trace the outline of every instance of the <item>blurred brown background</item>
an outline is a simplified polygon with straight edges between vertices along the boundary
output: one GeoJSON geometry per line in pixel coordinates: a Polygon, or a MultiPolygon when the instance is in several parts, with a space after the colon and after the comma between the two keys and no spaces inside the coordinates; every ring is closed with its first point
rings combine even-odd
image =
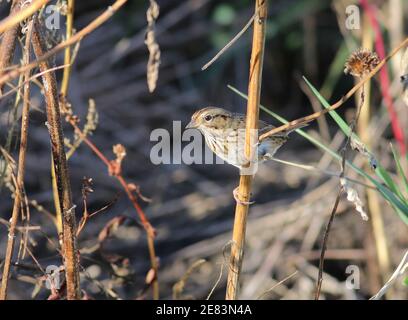
{"type": "MultiPolygon", "coordinates": [[[[192,270],[180,295],[184,298],[202,299],[207,297],[223,270],[212,298],[224,298],[226,268],[223,264],[228,255],[234,209],[232,191],[238,183],[238,171],[229,165],[153,165],[150,160],[150,132],[158,127],[172,130],[172,122],[180,119],[185,126],[194,111],[208,105],[220,106],[235,112],[245,112],[246,101],[226,87],[230,84],[246,94],[250,53],[251,29],[205,72],[200,68],[239,31],[253,14],[253,1],[159,0],[160,14],[155,31],[161,54],[159,79],[155,93],[149,93],[146,82],[146,66],[148,55],[144,42],[148,1],[131,1],[112,18],[82,41],[74,64],[68,96],[74,111],[84,123],[89,99],[95,99],[99,118],[98,127],[90,138],[107,155],[113,159],[112,146],[120,142],[128,152],[123,164],[124,176],[141,187],[142,194],[152,199],[151,203],[141,203],[151,222],[158,232],[156,242],[160,265],[159,278],[161,298],[172,298],[174,285],[197,260],[207,260],[192,270]]],[[[309,171],[280,163],[270,162],[261,166],[254,183],[253,197],[256,202],[250,209],[241,293],[241,299],[313,299],[322,238],[326,222],[337,193],[338,179],[317,171],[309,171]],[[297,274],[271,291],[265,291],[296,270],[297,274]]],[[[289,120],[314,112],[311,102],[302,90],[304,74],[317,88],[325,87],[324,96],[334,103],[354,84],[352,77],[344,75],[341,62],[334,75],[330,72],[336,56],[346,56],[361,45],[361,31],[344,29],[345,8],[354,1],[270,0],[267,40],[263,75],[262,104],[289,120]]],[[[115,180],[109,176],[105,165],[83,143],[69,161],[72,187],[78,220],[82,212],[81,184],[84,176],[93,178],[93,191],[88,200],[89,211],[94,211],[111,202],[112,206],[89,221],[79,239],[83,269],[82,288],[93,298],[150,298],[150,291],[143,291],[149,263],[144,232],[138,224],[133,208],[115,180]],[[129,216],[105,243],[103,252],[95,248],[98,235],[108,221],[120,215],[129,216]]],[[[342,198],[328,244],[322,296],[335,299],[359,299],[371,297],[384,283],[385,276],[379,269],[371,223],[363,221],[351,203],[342,198]],[[348,290],[345,284],[348,265],[357,265],[360,271],[360,289],[348,290]]],[[[46,129],[43,101],[38,91],[31,114],[25,185],[28,197],[53,212],[48,133],[46,129]]],[[[31,225],[41,226],[41,232],[30,232],[30,248],[42,266],[62,263],[51,241],[58,243],[56,229],[47,216],[31,207],[31,225]]],[[[275,155],[281,159],[314,166],[326,171],[339,172],[339,163],[294,133],[291,140],[275,155]]],[[[372,93],[373,123],[379,129],[371,147],[383,166],[392,168],[393,163],[388,144],[392,137],[382,103],[378,82],[374,79],[372,93]]],[[[381,197],[380,210],[384,221],[392,271],[408,247],[407,227],[381,197]]],[[[30,298],[41,273],[29,255],[14,269],[9,298],[30,298]]],[[[3,147],[11,136],[10,152],[17,160],[19,129],[19,111],[14,115],[13,98],[0,101],[0,140],[3,147]]],[[[305,130],[338,151],[344,137],[328,115],[318,126],[315,122],[305,130]]],[[[80,30],[106,8],[112,1],[87,0],[76,3],[74,28],[80,30]]],[[[390,6],[398,2],[403,6],[400,19],[408,14],[408,5],[403,1],[373,1],[379,11],[380,23],[384,25],[387,53],[398,34],[389,31],[394,18],[390,6]]],[[[407,128],[407,109],[399,97],[399,59],[389,64],[395,105],[404,128],[407,128]]],[[[11,193],[3,183],[0,195],[0,217],[8,221],[12,206],[11,193]]],[[[391,298],[407,299],[407,288],[399,280],[392,292],[391,298]]],[[[350,121],[356,102],[351,98],[339,111],[350,121]]],[[[7,227],[0,224],[0,257],[4,256],[7,227]]],[[[8,14],[8,3],[0,3],[1,18],[8,14]]],[[[45,299],[49,292],[44,288],[35,294],[37,299],[45,299]]],[[[355,163],[362,167],[365,160],[352,152],[355,163]]],[[[277,121],[262,112],[261,118],[277,126],[277,121]]],[[[65,135],[73,137],[72,127],[65,126],[65,135]]],[[[406,18],[398,35],[406,35],[406,18]]],[[[62,29],[52,37],[62,37],[66,31],[62,29]]],[[[359,189],[364,204],[364,187],[359,189]]],[[[62,54],[55,61],[62,64],[62,54]]],[[[358,179],[351,170],[350,177],[358,179]]]]}

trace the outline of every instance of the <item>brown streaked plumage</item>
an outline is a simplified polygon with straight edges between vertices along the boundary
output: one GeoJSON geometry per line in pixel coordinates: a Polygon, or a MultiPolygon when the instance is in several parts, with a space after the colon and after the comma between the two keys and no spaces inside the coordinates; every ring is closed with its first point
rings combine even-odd
{"type": "MultiPolygon", "coordinates": [[[[195,112],[186,128],[196,128],[202,133],[209,148],[218,156],[225,161],[241,169],[244,165],[248,164],[248,160],[246,159],[244,150],[245,146],[245,117],[243,114],[233,113],[221,108],[213,107],[206,107],[195,112]]],[[[259,120],[258,127],[259,125],[258,135],[254,134],[254,146],[258,146],[257,159],[254,161],[264,161],[272,158],[275,153],[288,139],[288,134],[292,131],[300,127],[300,126],[291,129],[269,137],[265,139],[258,145],[258,136],[264,134],[275,127],[263,121],[259,120]]]]}

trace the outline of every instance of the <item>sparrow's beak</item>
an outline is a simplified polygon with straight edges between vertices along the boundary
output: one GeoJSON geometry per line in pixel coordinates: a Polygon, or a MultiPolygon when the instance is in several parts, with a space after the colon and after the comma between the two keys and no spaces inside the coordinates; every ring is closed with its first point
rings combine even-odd
{"type": "Polygon", "coordinates": [[[196,124],[194,120],[191,120],[187,125],[187,126],[184,128],[189,129],[197,128],[196,124]]]}

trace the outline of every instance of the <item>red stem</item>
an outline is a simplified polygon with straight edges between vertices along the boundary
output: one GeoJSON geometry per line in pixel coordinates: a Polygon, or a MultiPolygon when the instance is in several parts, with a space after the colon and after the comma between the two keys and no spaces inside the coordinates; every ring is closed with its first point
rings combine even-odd
{"type": "MultiPolygon", "coordinates": [[[[388,69],[386,63],[380,71],[380,86],[383,98],[388,111],[391,123],[393,134],[399,146],[401,154],[405,156],[406,150],[406,145],[404,139],[404,134],[399,122],[397,114],[394,107],[392,98],[389,90],[390,84],[388,69]]],[[[376,17],[375,7],[369,4],[367,0],[359,0],[362,6],[367,14],[369,18],[370,23],[374,31],[375,35],[375,47],[380,59],[385,59],[385,49],[383,37],[381,31],[380,26],[376,17]]]]}
{"type": "MultiPolygon", "coordinates": [[[[128,184],[123,177],[121,173],[118,173],[113,176],[117,179],[124,189],[129,199],[132,203],[134,207],[138,214],[142,224],[149,236],[154,238],[156,234],[155,230],[150,223],[147,218],[142,209],[138,203],[136,198],[130,189],[128,184]]],[[[69,120],[69,122],[74,128],[77,133],[81,136],[83,140],[90,148],[105,164],[109,168],[111,167],[111,163],[108,159],[83,133],[79,128],[74,121],[69,120]]]]}

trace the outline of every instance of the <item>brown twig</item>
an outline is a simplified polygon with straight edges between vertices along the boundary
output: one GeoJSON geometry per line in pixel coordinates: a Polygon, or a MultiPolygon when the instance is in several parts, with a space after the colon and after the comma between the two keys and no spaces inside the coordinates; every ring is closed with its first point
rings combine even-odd
{"type": "Polygon", "coordinates": [[[190,277],[193,272],[203,265],[207,261],[204,259],[200,259],[196,261],[187,269],[187,270],[184,274],[173,286],[173,300],[178,300],[182,297],[182,293],[185,287],[187,281],[190,277]]]}
{"type": "MultiPolygon", "coordinates": [[[[319,101],[307,85],[303,80],[304,79],[299,79],[298,82],[300,88],[307,97],[312,107],[315,112],[318,112],[323,109],[319,101]]],[[[330,137],[330,133],[329,128],[326,117],[320,117],[318,118],[317,119],[317,123],[319,128],[319,132],[323,140],[323,141],[327,142],[331,140],[330,137]]]]}
{"type": "MultiPolygon", "coordinates": [[[[76,226],[74,206],[72,200],[70,181],[64,146],[64,137],[61,123],[57,84],[55,74],[51,72],[43,75],[42,79],[44,86],[48,127],[50,136],[52,156],[56,177],[60,202],[60,208],[62,213],[63,237],[63,248],[67,287],[67,299],[80,299],[79,270],[78,252],[76,246],[76,226]]],[[[35,20],[32,43],[37,60],[45,55],[46,49],[38,21],[35,20]]],[[[43,71],[49,69],[49,62],[44,61],[40,63],[40,70],[43,71]]]]}
{"type": "MultiPolygon", "coordinates": [[[[25,165],[29,119],[30,99],[30,82],[26,80],[24,87],[24,93],[23,106],[21,120],[21,127],[20,142],[17,177],[13,209],[9,228],[8,239],[3,271],[2,281],[0,291],[0,300],[5,300],[7,296],[8,283],[10,275],[10,270],[15,241],[15,233],[21,207],[24,181],[25,165]]],[[[27,31],[23,56],[24,63],[29,63],[30,46],[33,22],[31,20],[27,31]]],[[[30,76],[30,71],[27,71],[24,75],[24,79],[27,80],[30,76]]]]}
{"type": "MultiPolygon", "coordinates": [[[[2,75],[5,69],[9,67],[11,63],[16,44],[17,37],[21,29],[19,23],[10,28],[4,33],[0,48],[0,75],[2,75]]],[[[10,12],[10,16],[16,14],[20,10],[21,0],[13,0],[10,12]]],[[[0,85],[0,95],[2,90],[3,85],[0,85]]]]}
{"type": "Polygon", "coordinates": [[[264,292],[260,295],[258,296],[257,300],[261,299],[262,298],[266,295],[271,292],[277,287],[281,285],[285,282],[292,278],[293,277],[298,273],[297,269],[296,271],[287,276],[283,279],[276,283],[270,288],[264,292]]]}
{"type": "Polygon", "coordinates": [[[37,57],[37,60],[9,71],[0,77],[0,86],[6,82],[10,81],[18,76],[19,74],[34,68],[54,55],[67,47],[80,41],[84,37],[93,31],[106,21],[121,7],[128,1],[126,0],[117,0],[115,3],[108,7],[108,9],[85,27],[70,38],[62,42],[57,45],[52,49],[46,52],[44,52],[42,56],[37,57]]]}
{"type": "Polygon", "coordinates": [[[327,223],[323,239],[319,263],[319,268],[315,296],[315,300],[318,300],[320,295],[322,282],[323,280],[323,273],[325,257],[325,253],[327,248],[327,244],[328,238],[334,218],[339,204],[341,195],[343,191],[339,188],[335,203],[331,212],[328,223],[327,223]]]}
{"type": "MultiPolygon", "coordinates": [[[[61,87],[60,95],[62,100],[66,97],[68,90],[69,83],[71,71],[71,46],[66,46],[64,53],[64,65],[67,65],[64,69],[62,82],[61,87]]],[[[51,165],[52,188],[53,194],[54,205],[56,212],[57,221],[59,222],[57,225],[59,234],[62,232],[60,204],[60,200],[58,197],[58,193],[56,179],[55,171],[53,166],[51,165]]],[[[66,40],[69,40],[71,38],[73,30],[73,20],[74,8],[75,0],[67,0],[67,9],[66,32],[66,40]]],[[[67,160],[69,156],[67,153],[67,160]]],[[[77,237],[79,233],[77,230],[77,237]]],[[[82,227],[79,225],[79,229],[82,227]]]]}
{"type": "MultiPolygon", "coordinates": [[[[335,110],[341,106],[350,98],[370,79],[384,66],[386,62],[390,60],[397,52],[403,48],[408,45],[408,38],[404,39],[397,47],[393,49],[391,53],[386,57],[362,79],[340,99],[335,103],[330,106],[330,107],[315,113],[297,119],[275,128],[261,135],[258,139],[261,141],[268,137],[288,129],[301,123],[308,123],[331,111],[335,110]]],[[[0,81],[1,84],[1,78],[0,81]]]]}
{"type": "MultiPolygon", "coordinates": [[[[258,129],[259,110],[262,74],[262,70],[265,40],[267,12],[267,0],[255,0],[255,10],[258,14],[254,22],[252,49],[249,73],[249,80],[247,110],[246,122],[245,145],[245,154],[248,159],[253,159],[254,149],[251,144],[254,129],[258,129]]],[[[231,248],[231,252],[228,273],[226,296],[226,300],[235,300],[238,294],[239,278],[241,270],[244,250],[246,227],[246,223],[248,211],[248,204],[243,204],[249,201],[253,176],[251,175],[245,175],[241,173],[238,194],[242,197],[241,202],[237,202],[236,206],[231,248]]]]}
{"type": "MultiPolygon", "coordinates": [[[[158,262],[155,251],[154,240],[156,234],[155,230],[148,220],[143,210],[140,206],[134,193],[132,189],[131,191],[130,185],[124,178],[120,170],[116,170],[112,167],[112,163],[99,149],[81,130],[77,125],[73,118],[67,117],[67,121],[72,125],[75,131],[80,137],[88,146],[104,163],[107,167],[109,172],[116,178],[123,188],[136,211],[145,230],[147,235],[148,247],[149,254],[150,258],[151,266],[154,272],[154,280],[152,281],[153,295],[154,299],[159,299],[158,270],[158,262]]],[[[137,189],[136,192],[142,200],[144,198],[137,189]]]]}
{"type": "Polygon", "coordinates": [[[51,0],[37,0],[30,3],[32,4],[10,16],[0,22],[0,34],[1,34],[5,31],[19,24],[19,23],[32,15],[44,5],[50,1],[51,0]]]}
{"type": "Polygon", "coordinates": [[[62,69],[66,67],[66,65],[60,65],[62,66],[57,66],[49,69],[43,72],[39,72],[33,75],[28,79],[24,80],[21,84],[20,82],[19,85],[15,86],[11,83],[7,83],[7,87],[8,85],[11,89],[1,95],[1,98],[4,98],[14,93],[15,92],[19,91],[20,88],[24,86],[25,83],[29,82],[34,81],[45,73],[56,71],[62,69]]]}
{"type": "Polygon", "coordinates": [[[248,29],[252,24],[255,18],[256,18],[257,12],[255,12],[245,25],[234,37],[234,38],[229,41],[214,57],[203,66],[202,66],[201,70],[203,71],[210,67],[213,63],[231,47],[235,42],[239,40],[239,39],[248,29]]]}

